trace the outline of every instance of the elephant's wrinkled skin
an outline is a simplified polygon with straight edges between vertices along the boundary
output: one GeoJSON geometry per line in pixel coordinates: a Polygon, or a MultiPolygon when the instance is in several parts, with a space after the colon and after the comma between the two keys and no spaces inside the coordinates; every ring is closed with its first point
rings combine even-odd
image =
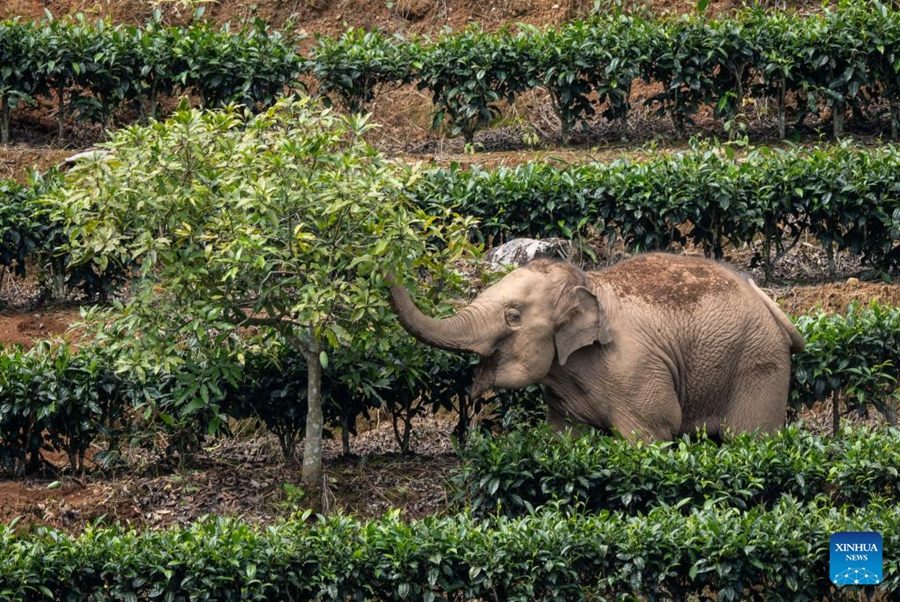
{"type": "Polygon", "coordinates": [[[392,304],[406,330],[423,342],[446,349],[478,353],[482,358],[471,393],[477,397],[493,387],[516,388],[540,382],[548,404],[550,421],[561,427],[568,419],[635,438],[662,440],[705,427],[710,434],[719,434],[726,428],[733,431],[774,430],[785,421],[790,373],[790,354],[804,349],[802,336],[775,304],[748,278],[705,258],[647,253],[598,272],[584,272],[567,263],[538,260],[511,272],[450,319],[434,320],[418,310],[404,287],[392,286],[392,304]]]}

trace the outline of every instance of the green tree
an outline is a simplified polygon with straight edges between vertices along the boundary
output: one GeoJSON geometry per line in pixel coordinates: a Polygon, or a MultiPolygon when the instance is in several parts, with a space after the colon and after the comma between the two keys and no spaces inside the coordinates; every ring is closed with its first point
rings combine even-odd
{"type": "Polygon", "coordinates": [[[378,336],[353,338],[349,333],[364,324],[368,332],[379,333],[393,322],[382,277],[387,270],[411,276],[421,264],[441,274],[448,258],[467,252],[466,222],[447,213],[445,220],[423,213],[401,191],[418,172],[387,161],[364,141],[363,134],[372,126],[362,117],[341,117],[306,98],[283,100],[257,116],[231,106],[222,111],[178,110],[169,121],[120,131],[107,146],[108,154],[84,159],[68,174],[66,184],[47,201],[67,223],[72,261],[108,270],[114,265],[134,271],[133,297],[117,311],[117,323],[135,336],[105,340],[120,350],[120,370],[132,367],[146,373],[166,369],[178,357],[179,340],[212,341],[218,351],[227,347],[240,362],[249,339],[260,345],[280,339],[306,360],[308,378],[306,434],[303,463],[303,482],[311,486],[321,483],[322,372],[331,354],[347,347],[379,343],[378,336]]]}

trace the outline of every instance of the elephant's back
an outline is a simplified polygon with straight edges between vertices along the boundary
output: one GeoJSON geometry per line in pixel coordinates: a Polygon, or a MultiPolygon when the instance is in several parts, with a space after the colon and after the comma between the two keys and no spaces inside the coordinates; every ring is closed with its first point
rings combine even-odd
{"type": "Polygon", "coordinates": [[[620,298],[632,298],[645,304],[664,308],[668,311],[680,310],[692,311],[710,297],[720,301],[733,295],[745,295],[747,290],[747,283],[740,275],[723,265],[702,257],[688,256],[659,253],[649,253],[626,260],[596,273],[596,279],[612,288],[620,298]]]}

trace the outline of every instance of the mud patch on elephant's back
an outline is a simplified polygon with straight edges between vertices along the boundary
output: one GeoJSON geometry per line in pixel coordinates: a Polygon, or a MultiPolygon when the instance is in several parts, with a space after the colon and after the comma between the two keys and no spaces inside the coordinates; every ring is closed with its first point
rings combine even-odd
{"type": "Polygon", "coordinates": [[[621,263],[601,272],[603,279],[619,291],[621,295],[638,298],[652,305],[689,308],[699,303],[707,296],[721,294],[734,289],[738,284],[737,277],[721,266],[702,258],[659,254],[641,256],[621,263]]]}

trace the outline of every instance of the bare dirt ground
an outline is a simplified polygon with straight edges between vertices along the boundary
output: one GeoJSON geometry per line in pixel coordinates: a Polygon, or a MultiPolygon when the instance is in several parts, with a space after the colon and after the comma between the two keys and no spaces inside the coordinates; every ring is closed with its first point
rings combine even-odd
{"type": "Polygon", "coordinates": [[[79,308],[69,306],[57,306],[55,307],[45,307],[32,311],[23,312],[11,309],[0,311],[0,342],[3,346],[20,345],[24,347],[31,347],[36,341],[64,334],[71,323],[80,318],[79,308]]]}
{"type": "MultiPolygon", "coordinates": [[[[89,0],[6,0],[0,11],[0,18],[19,16],[32,19],[43,19],[47,10],[56,18],[81,14],[90,19],[108,18],[115,22],[139,25],[145,23],[158,9],[167,23],[182,24],[191,20],[194,7],[203,7],[203,17],[217,23],[245,24],[258,17],[269,23],[283,24],[292,22],[296,28],[311,35],[316,33],[335,34],[350,28],[378,29],[384,32],[435,35],[445,28],[460,29],[477,22],[490,31],[520,22],[536,25],[556,24],[587,15],[595,5],[594,0],[401,0],[391,2],[384,0],[234,0],[193,1],[179,0],[107,0],[100,2],[89,0]]],[[[636,0],[620,4],[630,11],[651,11],[657,14],[681,14],[696,11],[696,2],[685,0],[636,0]]],[[[730,14],[743,5],[739,0],[713,0],[706,12],[711,15],[730,14]]],[[[792,7],[819,6],[809,2],[789,2],[792,7]]],[[[608,2],[608,10],[615,10],[615,2],[608,2]]]]}
{"type": "Polygon", "coordinates": [[[21,183],[25,183],[29,171],[43,172],[57,165],[67,157],[73,154],[73,151],[50,147],[22,144],[15,146],[6,146],[0,145],[0,179],[15,180],[21,183]]]}
{"type": "MultiPolygon", "coordinates": [[[[241,516],[251,522],[266,522],[310,506],[328,514],[337,511],[376,518],[392,508],[402,508],[406,517],[419,518],[445,510],[452,495],[449,477],[459,464],[449,435],[453,421],[448,415],[416,419],[413,444],[416,455],[398,455],[388,421],[374,422],[353,441],[353,456],[340,456],[340,441],[328,441],[325,450],[326,472],[322,490],[311,500],[301,488],[299,466],[284,464],[277,441],[250,421],[235,426],[238,430],[250,431],[243,437],[218,440],[204,450],[187,466],[155,459],[136,449],[126,453],[129,469],[117,472],[89,466],[86,476],[56,475],[0,481],[0,523],[19,518],[20,526],[45,525],[75,531],[97,521],[116,522],[142,527],[159,527],[172,524],[186,524],[206,514],[241,516]]],[[[65,460],[48,455],[48,461],[61,465],[65,460]]]]}

